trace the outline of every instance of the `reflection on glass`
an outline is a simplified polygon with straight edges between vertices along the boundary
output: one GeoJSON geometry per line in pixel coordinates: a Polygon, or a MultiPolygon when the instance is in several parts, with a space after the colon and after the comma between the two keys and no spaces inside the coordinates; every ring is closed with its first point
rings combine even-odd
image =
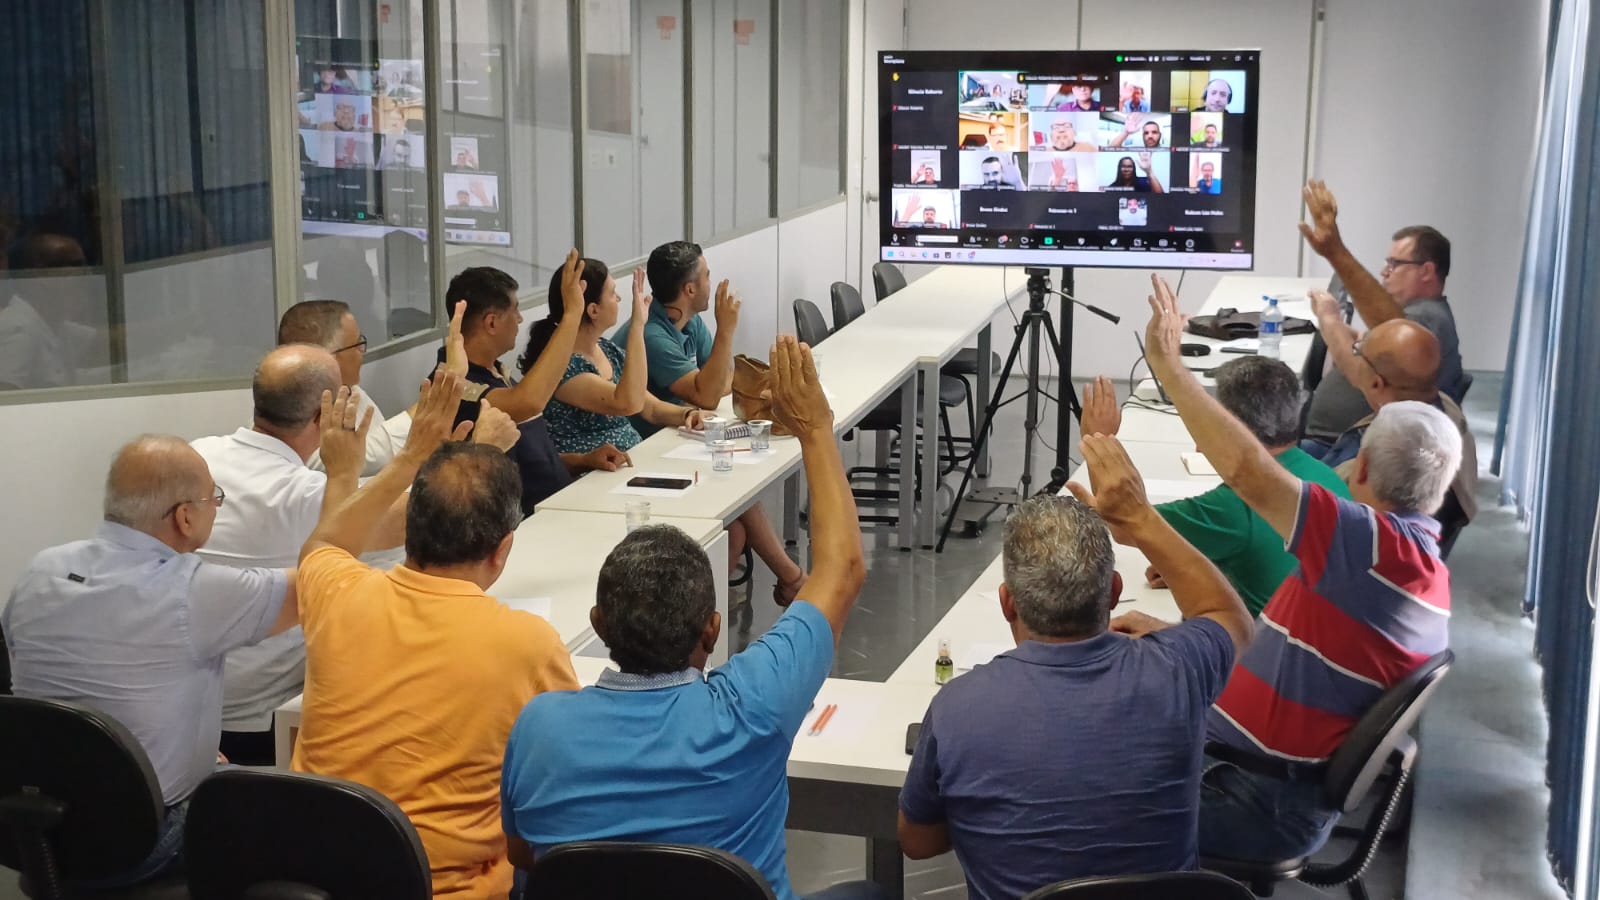
{"type": "Polygon", "coordinates": [[[792,2],[780,4],[780,34],[778,193],[780,215],[838,196],[842,191],[844,107],[841,81],[846,38],[845,4],[836,0],[816,0],[803,3],[792,2]]]}
{"type": "Polygon", "coordinates": [[[701,240],[762,224],[771,220],[771,62],[773,25],[770,0],[710,0],[695,6],[693,68],[697,91],[694,101],[693,124],[695,137],[694,220],[695,239],[701,240]]]}
{"type": "Polygon", "coordinates": [[[348,304],[362,332],[376,345],[432,325],[426,246],[429,211],[427,186],[421,0],[384,5],[384,16],[338,15],[337,0],[298,0],[295,68],[298,127],[295,147],[300,165],[304,276],[300,298],[338,300],[348,304]]]}
{"type": "Polygon", "coordinates": [[[441,168],[448,271],[451,275],[471,266],[490,266],[505,271],[522,285],[524,297],[545,280],[573,242],[573,212],[570,56],[566,0],[459,0],[441,7],[443,83],[441,128],[448,151],[441,168]]]}

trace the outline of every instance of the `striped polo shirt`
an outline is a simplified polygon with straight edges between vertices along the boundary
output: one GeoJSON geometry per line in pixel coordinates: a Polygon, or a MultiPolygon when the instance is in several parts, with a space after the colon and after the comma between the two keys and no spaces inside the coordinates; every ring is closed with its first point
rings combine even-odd
{"type": "Polygon", "coordinates": [[[1437,554],[1438,523],[1421,513],[1385,514],[1303,482],[1300,509],[1287,548],[1300,562],[1262,611],[1254,641],[1240,657],[1223,692],[1210,711],[1207,737],[1239,749],[1299,762],[1324,761],[1383,692],[1447,646],[1450,603],[1448,570],[1437,554]]]}

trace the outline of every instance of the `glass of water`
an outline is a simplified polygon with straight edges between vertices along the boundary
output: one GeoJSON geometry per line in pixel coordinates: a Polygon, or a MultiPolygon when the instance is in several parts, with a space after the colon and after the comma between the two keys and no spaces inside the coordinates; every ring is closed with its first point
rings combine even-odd
{"type": "Polygon", "coordinates": [[[708,441],[712,459],[712,468],[714,472],[728,472],[732,470],[733,464],[734,443],[728,440],[708,441]]]}
{"type": "Polygon", "coordinates": [[[640,499],[636,499],[625,502],[625,530],[630,533],[641,527],[649,524],[650,518],[651,505],[649,501],[640,499]]]}
{"type": "Polygon", "coordinates": [[[751,420],[747,422],[750,432],[750,447],[752,451],[764,451],[770,449],[771,420],[751,420]]]}
{"type": "Polygon", "coordinates": [[[725,439],[728,420],[720,416],[706,416],[702,420],[704,439],[708,445],[721,441],[725,439]]]}

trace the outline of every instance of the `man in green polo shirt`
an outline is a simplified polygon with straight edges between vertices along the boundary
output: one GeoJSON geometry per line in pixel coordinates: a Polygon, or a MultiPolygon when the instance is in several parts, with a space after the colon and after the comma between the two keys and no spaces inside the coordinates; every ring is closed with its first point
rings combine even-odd
{"type": "MultiPolygon", "coordinates": [[[[1286,551],[1282,538],[1225,484],[1203,494],[1155,506],[1159,514],[1204,555],[1213,561],[1236,589],[1252,614],[1257,616],[1279,586],[1298,564],[1294,556],[1286,551]]],[[[1349,498],[1349,488],[1333,469],[1297,448],[1302,397],[1296,374],[1283,362],[1259,356],[1242,356],[1218,367],[1214,373],[1217,401],[1251,431],[1286,470],[1303,481],[1319,484],[1340,497],[1349,498]]],[[[1103,376],[1085,387],[1081,428],[1083,434],[1116,434],[1121,417],[1111,382],[1103,376]]],[[[1152,567],[1145,573],[1152,584],[1161,586],[1160,574],[1152,567]]]]}
{"type": "MultiPolygon", "coordinates": [[[[648,364],[648,390],[659,399],[671,403],[683,403],[713,411],[732,390],[733,368],[733,343],[741,303],[730,291],[727,279],[718,284],[715,293],[715,337],[699,315],[712,307],[713,296],[708,266],[700,246],[689,241],[672,241],[654,249],[645,268],[654,298],[643,333],[648,364]]],[[[632,421],[643,437],[647,437],[659,428],[635,416],[632,421]]],[[[629,323],[621,324],[618,332],[625,333],[629,323]]]]}

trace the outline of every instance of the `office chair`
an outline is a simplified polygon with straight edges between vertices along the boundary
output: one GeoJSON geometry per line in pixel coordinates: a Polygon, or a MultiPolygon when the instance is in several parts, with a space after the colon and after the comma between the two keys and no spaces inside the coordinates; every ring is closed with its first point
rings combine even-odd
{"type": "MultiPolygon", "coordinates": [[[[793,304],[797,338],[815,348],[828,337],[830,332],[819,308],[808,300],[796,299],[793,304]]],[[[886,399],[862,418],[851,430],[865,432],[892,432],[898,439],[901,425],[898,394],[886,399]]],[[[898,491],[880,488],[853,488],[852,492],[858,503],[875,504],[894,501],[898,496],[898,491]]],[[[898,479],[899,471],[895,468],[858,466],[848,469],[847,477],[853,482],[857,479],[898,479]]],[[[898,515],[874,514],[859,514],[858,519],[864,523],[898,525],[898,515]]]]}
{"type": "Polygon", "coordinates": [[[775,894],[759,871],[735,855],[707,847],[654,843],[592,842],[563,843],[540,855],[529,872],[524,897],[540,900],[647,900],[774,900],[775,894]]]}
{"type": "Polygon", "coordinates": [[[1211,872],[1180,872],[1174,873],[1089,877],[1065,881],[1044,887],[1025,895],[1021,900],[1255,900],[1250,890],[1232,879],[1211,872]]]}
{"type": "Polygon", "coordinates": [[[372,788],[335,778],[269,769],[230,768],[217,772],[201,784],[191,799],[185,838],[185,860],[193,900],[355,900],[380,897],[390,900],[429,900],[433,894],[426,853],[411,822],[395,803],[372,788]]]}
{"type": "Polygon", "coordinates": [[[1458,406],[1463,404],[1465,398],[1473,383],[1474,379],[1473,375],[1469,372],[1464,371],[1459,386],[1459,396],[1451,396],[1458,406]]]}
{"type": "MultiPolygon", "coordinates": [[[[973,380],[978,373],[979,360],[977,347],[962,348],[948,363],[941,367],[941,375],[960,379],[965,387],[969,401],[969,421],[973,424],[969,433],[976,441],[976,413],[974,404],[981,398],[977,398],[973,380]]],[[[907,286],[907,282],[902,272],[896,265],[886,262],[879,262],[873,265],[873,277],[877,302],[881,302],[887,297],[907,286]]],[[[990,351],[990,376],[996,375],[1001,371],[1002,361],[999,355],[990,351]]],[[[941,385],[941,397],[945,388],[941,385]]]]}
{"type": "MultiPolygon", "coordinates": [[[[965,404],[969,426],[968,435],[976,433],[976,414],[970,387],[964,379],[941,371],[939,385],[939,404],[945,449],[941,457],[946,466],[941,470],[946,475],[967,458],[969,454],[958,453],[955,447],[957,443],[971,444],[972,438],[955,438],[947,410],[965,404]]],[[[832,284],[830,293],[833,315],[833,330],[838,331],[865,313],[862,295],[853,285],[840,281],[832,284]]]]}
{"type": "Polygon", "coordinates": [[[1355,846],[1347,857],[1333,864],[1312,863],[1309,856],[1266,862],[1203,857],[1202,868],[1223,874],[1249,886],[1259,896],[1271,896],[1277,882],[1296,879],[1316,887],[1346,886],[1352,900],[1369,900],[1362,878],[1403,799],[1418,750],[1409,732],[1427,703],[1453,664],[1453,653],[1445,649],[1386,691],[1358,722],[1328,761],[1322,792],[1327,803],[1347,814],[1359,808],[1381,776],[1388,774],[1383,794],[1356,834],[1355,846]]]}
{"type": "MultiPolygon", "coordinates": [[[[113,878],[136,868],[147,859],[156,846],[166,814],[159,782],[142,747],[124,726],[101,712],[73,703],[7,696],[0,698],[0,865],[21,872],[23,893],[38,900],[66,900],[80,896],[73,884],[113,878]]],[[[159,877],[132,887],[96,892],[91,896],[127,900],[157,900],[187,897],[182,876],[159,877]]]]}

